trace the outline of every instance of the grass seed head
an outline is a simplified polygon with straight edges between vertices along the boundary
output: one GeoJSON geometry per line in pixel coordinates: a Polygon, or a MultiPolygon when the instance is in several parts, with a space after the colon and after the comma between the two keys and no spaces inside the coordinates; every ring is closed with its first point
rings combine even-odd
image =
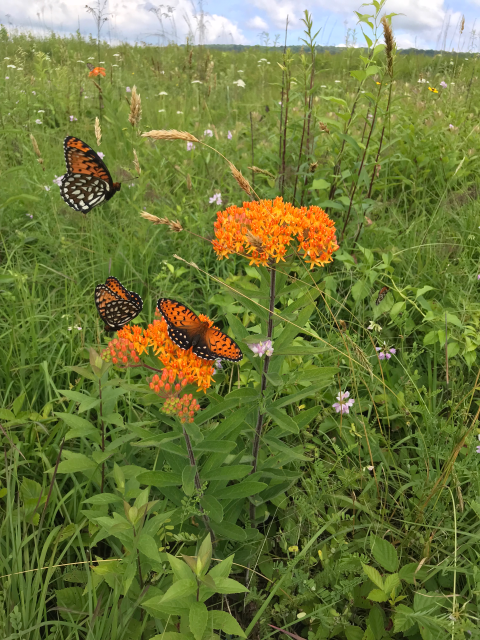
{"type": "Polygon", "coordinates": [[[134,159],[133,163],[136,171],[139,176],[141,173],[141,169],[138,158],[137,153],[135,149],[133,149],[134,159]]]}
{"type": "Polygon", "coordinates": [[[177,221],[171,220],[167,218],[160,218],[156,216],[145,211],[141,211],[140,214],[143,218],[151,222],[156,225],[168,225],[171,232],[180,232],[184,230],[181,224],[177,219],[177,221]]]}
{"type": "Polygon", "coordinates": [[[40,165],[43,165],[43,160],[41,156],[41,153],[39,149],[38,144],[33,134],[30,134],[30,138],[32,143],[33,148],[38,160],[37,160],[40,165]]]}
{"type": "Polygon", "coordinates": [[[131,92],[130,111],[128,119],[133,128],[140,122],[142,112],[140,94],[137,93],[136,86],[134,85],[131,92]]]}
{"type": "Polygon", "coordinates": [[[252,195],[252,189],[248,181],[234,165],[229,160],[229,166],[233,176],[239,185],[248,195],[252,195]]]}
{"type": "Polygon", "coordinates": [[[381,21],[383,27],[384,33],[384,37],[386,48],[387,71],[391,78],[393,77],[393,62],[396,46],[390,21],[384,16],[381,21]]]}
{"type": "Polygon", "coordinates": [[[172,130],[151,130],[153,131],[146,132],[142,134],[142,137],[147,137],[152,138],[155,140],[181,140],[193,142],[200,142],[196,137],[189,133],[184,131],[172,130]]]}
{"type": "Polygon", "coordinates": [[[102,136],[100,122],[98,117],[96,117],[95,120],[95,135],[98,147],[99,145],[100,147],[102,136]]]}

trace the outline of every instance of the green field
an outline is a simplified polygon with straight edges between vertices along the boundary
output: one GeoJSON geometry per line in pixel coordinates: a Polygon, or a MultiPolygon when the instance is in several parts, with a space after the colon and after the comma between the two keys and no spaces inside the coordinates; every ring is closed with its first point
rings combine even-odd
{"type": "Polygon", "coordinates": [[[477,212],[480,131],[477,54],[396,52],[380,11],[364,6],[365,49],[314,50],[316,26],[305,16],[304,50],[253,47],[234,52],[198,46],[113,46],[78,36],[41,38],[0,29],[0,441],[0,639],[5,640],[194,640],[287,637],[309,640],[480,639],[479,325],[480,217],[477,212]],[[157,299],[171,298],[208,317],[240,346],[244,356],[238,363],[226,362],[208,379],[208,368],[161,336],[144,352],[130,341],[127,367],[105,356],[106,345],[117,336],[105,332],[95,306],[94,291],[110,275],[143,298],[143,310],[119,336],[158,331],[157,299]],[[62,144],[66,135],[78,137],[100,153],[120,191],[84,216],[63,202],[56,180],[66,172],[62,144]],[[300,243],[319,241],[318,208],[323,209],[335,225],[338,248],[324,265],[311,265],[300,243]],[[244,239],[221,260],[211,241],[219,238],[217,213],[229,208],[222,230],[237,222],[244,239]],[[268,219],[268,201],[281,196],[296,209],[260,230],[244,217],[257,206],[260,226],[268,219]],[[171,367],[183,375],[159,392],[152,377],[171,367]],[[182,422],[174,402],[188,396],[193,421],[182,422]],[[274,354],[256,358],[252,345],[271,339],[274,354]],[[272,247],[280,236],[286,255],[276,262],[272,247]],[[141,115],[133,112],[133,86],[141,97],[141,115]],[[349,412],[337,406],[349,391],[349,412]],[[106,71],[91,78],[88,64],[106,71]],[[103,135],[97,144],[95,118],[103,135]],[[187,386],[173,389],[182,376],[187,386]]]}

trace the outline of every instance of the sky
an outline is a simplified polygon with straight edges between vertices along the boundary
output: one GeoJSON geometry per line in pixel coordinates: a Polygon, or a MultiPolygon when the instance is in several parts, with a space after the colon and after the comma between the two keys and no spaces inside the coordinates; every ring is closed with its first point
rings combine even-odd
{"type": "MultiPolygon", "coordinates": [[[[357,23],[355,9],[370,14],[369,7],[360,8],[362,0],[306,0],[304,4],[294,0],[163,0],[166,4],[160,4],[161,0],[14,0],[7,9],[7,2],[0,4],[0,22],[7,26],[30,30],[37,34],[48,29],[63,33],[72,33],[79,29],[83,35],[96,34],[97,29],[92,15],[85,8],[86,3],[95,8],[103,5],[107,19],[102,26],[101,37],[113,43],[120,41],[143,42],[160,45],[171,39],[183,44],[190,33],[197,43],[203,38],[204,43],[231,44],[274,44],[275,40],[283,45],[287,15],[289,22],[287,44],[301,44],[303,25],[301,19],[305,8],[312,13],[315,30],[320,30],[316,43],[338,46],[344,45],[348,34],[351,44],[354,28],[357,45],[363,45],[365,41],[357,23]],[[203,29],[200,28],[203,5],[203,29]]],[[[386,0],[385,12],[402,14],[394,17],[392,23],[399,48],[435,49],[444,47],[448,50],[477,51],[478,37],[473,33],[480,28],[480,0],[386,0]],[[463,14],[465,18],[465,30],[459,37],[459,27],[463,14]]]]}

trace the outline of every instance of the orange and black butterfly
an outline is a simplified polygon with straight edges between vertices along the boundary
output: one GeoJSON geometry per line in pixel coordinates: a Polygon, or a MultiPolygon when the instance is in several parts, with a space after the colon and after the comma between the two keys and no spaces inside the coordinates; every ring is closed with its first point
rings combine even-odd
{"type": "Polygon", "coordinates": [[[387,294],[389,290],[389,287],[385,286],[379,291],[379,293],[376,302],[377,307],[380,304],[387,294]]]}
{"type": "Polygon", "coordinates": [[[141,297],[136,293],[128,290],[121,284],[117,278],[111,276],[107,278],[105,284],[97,285],[95,289],[95,303],[100,317],[105,324],[105,331],[110,332],[117,331],[132,320],[139,315],[143,307],[143,302],[141,297]]]}
{"type": "Polygon", "coordinates": [[[205,360],[211,360],[222,359],[237,362],[241,360],[243,356],[242,351],[233,339],[214,327],[209,327],[208,322],[204,322],[192,311],[184,305],[174,300],[166,298],[160,298],[156,306],[163,316],[168,326],[168,334],[170,338],[176,345],[185,350],[192,348],[192,353],[205,360]]]}
{"type": "Polygon", "coordinates": [[[88,145],[76,137],[69,136],[64,139],[64,149],[67,171],[62,180],[60,187],[61,196],[70,207],[85,214],[102,202],[111,199],[121,187],[120,183],[114,183],[110,174],[105,164],[96,152],[88,145]]]}

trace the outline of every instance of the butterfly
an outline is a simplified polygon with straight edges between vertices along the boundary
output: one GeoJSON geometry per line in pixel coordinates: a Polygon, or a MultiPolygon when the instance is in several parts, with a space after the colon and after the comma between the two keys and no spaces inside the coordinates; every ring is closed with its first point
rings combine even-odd
{"type": "Polygon", "coordinates": [[[168,326],[168,334],[170,338],[176,345],[185,350],[192,348],[192,353],[205,360],[223,359],[237,362],[241,360],[243,356],[242,352],[234,340],[219,330],[209,326],[207,322],[202,321],[194,312],[184,305],[174,300],[166,298],[159,298],[157,308],[162,314],[168,326]]]}
{"type": "Polygon", "coordinates": [[[120,183],[114,183],[105,164],[96,152],[89,146],[78,138],[71,136],[67,136],[64,141],[64,151],[67,171],[62,180],[60,187],[61,196],[70,207],[85,214],[102,202],[111,199],[121,187],[120,183]]]}
{"type": "Polygon", "coordinates": [[[377,307],[380,304],[387,294],[389,290],[389,287],[385,286],[379,291],[379,293],[376,302],[377,307]]]}
{"type": "Polygon", "coordinates": [[[141,297],[136,293],[128,290],[121,284],[117,278],[110,276],[105,283],[97,285],[95,289],[95,303],[100,317],[105,324],[105,331],[110,332],[117,331],[127,324],[133,319],[138,316],[143,307],[143,302],[141,297]]]}

